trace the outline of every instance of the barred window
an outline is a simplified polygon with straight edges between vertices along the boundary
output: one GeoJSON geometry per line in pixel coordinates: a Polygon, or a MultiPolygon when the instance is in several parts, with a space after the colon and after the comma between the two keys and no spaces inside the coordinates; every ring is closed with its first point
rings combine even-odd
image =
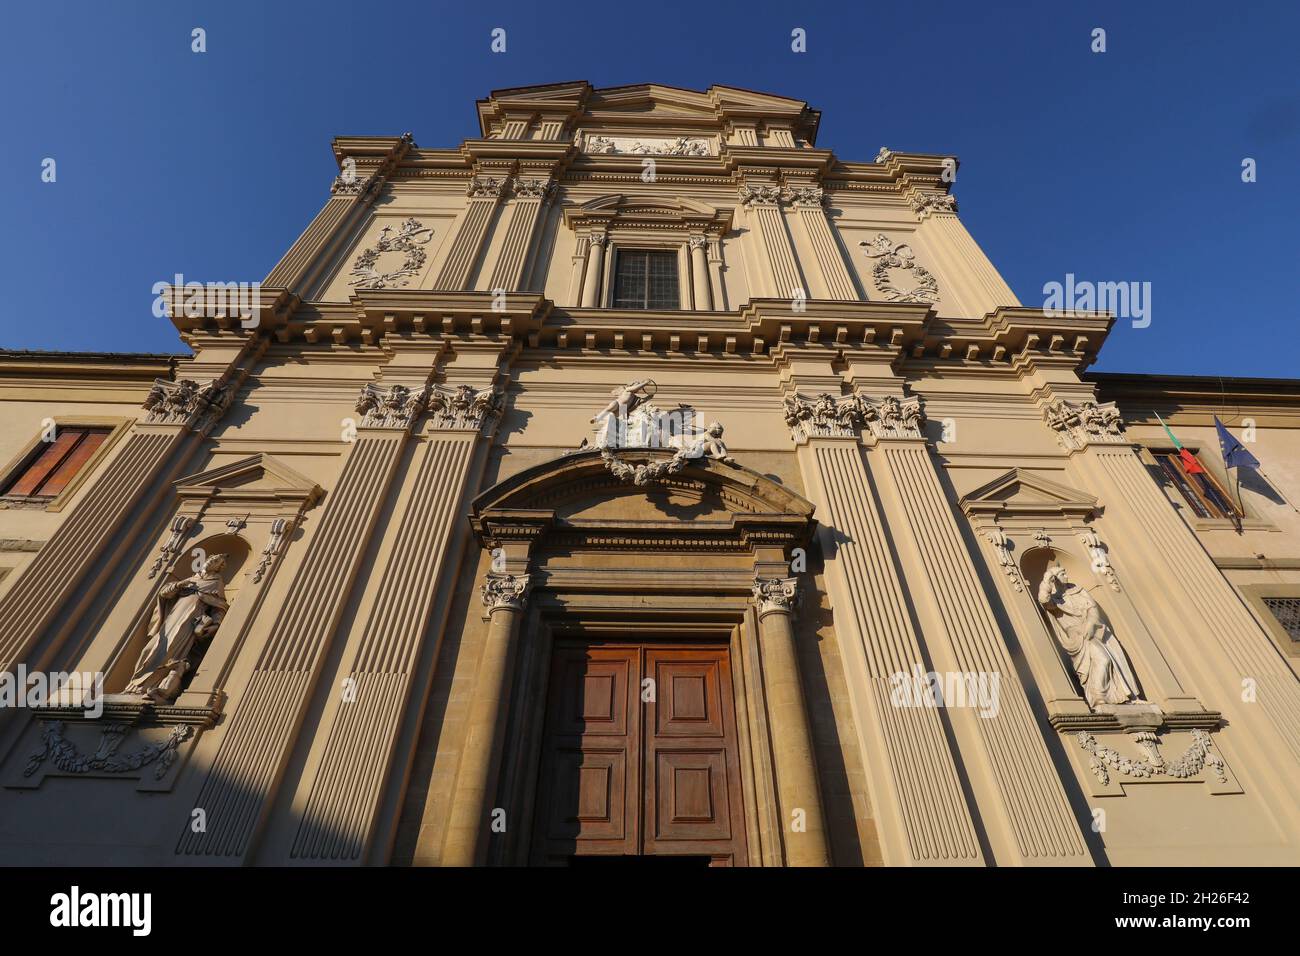
{"type": "Polygon", "coordinates": [[[1293,642],[1300,643],[1300,598],[1264,597],[1263,602],[1289,636],[1293,642]]]}
{"type": "Polygon", "coordinates": [[[678,260],[675,251],[619,250],[617,254],[613,302],[615,309],[654,309],[675,310],[679,308],[678,260]]]}
{"type": "Polygon", "coordinates": [[[101,445],[111,432],[111,428],[59,426],[56,431],[54,441],[41,443],[0,485],[0,498],[16,501],[42,502],[51,500],[61,492],[101,445]]]}
{"type": "Polygon", "coordinates": [[[1154,457],[1164,473],[1199,518],[1241,518],[1241,512],[1208,471],[1189,473],[1177,450],[1153,451],[1154,457]]]}

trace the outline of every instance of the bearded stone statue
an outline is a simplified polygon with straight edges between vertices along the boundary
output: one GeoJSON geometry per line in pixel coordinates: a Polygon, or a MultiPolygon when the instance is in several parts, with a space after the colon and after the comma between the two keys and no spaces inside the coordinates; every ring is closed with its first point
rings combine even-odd
{"type": "Polygon", "coordinates": [[[204,561],[199,572],[184,580],[167,582],[159,591],[149,622],[148,638],[124,693],[142,695],[145,699],[157,703],[169,703],[179,694],[183,677],[190,668],[189,656],[198,642],[210,638],[215,634],[228,607],[221,574],[226,562],[225,554],[213,554],[204,561]]]}
{"type": "Polygon", "coordinates": [[[1066,651],[1083,690],[1086,702],[1093,710],[1141,701],[1137,683],[1123,648],[1101,616],[1100,607],[1088,591],[1070,582],[1064,568],[1053,563],[1046,571],[1038,590],[1038,601],[1059,624],[1058,638],[1066,651]]]}

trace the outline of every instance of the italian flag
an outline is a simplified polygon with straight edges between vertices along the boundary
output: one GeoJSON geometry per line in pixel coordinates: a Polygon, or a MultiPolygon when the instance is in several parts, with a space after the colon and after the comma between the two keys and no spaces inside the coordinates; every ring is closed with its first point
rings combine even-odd
{"type": "Polygon", "coordinates": [[[1185,469],[1188,474],[1206,473],[1204,469],[1199,463],[1193,454],[1184,447],[1158,413],[1154,413],[1171,441],[1179,453],[1180,459],[1185,469]]]}

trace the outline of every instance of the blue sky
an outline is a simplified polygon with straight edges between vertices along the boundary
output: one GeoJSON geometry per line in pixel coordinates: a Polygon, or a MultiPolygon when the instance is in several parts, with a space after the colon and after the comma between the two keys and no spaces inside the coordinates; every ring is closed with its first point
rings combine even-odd
{"type": "Polygon", "coordinates": [[[870,161],[880,147],[956,155],[962,162],[955,188],[963,220],[1026,305],[1043,305],[1043,283],[1077,279],[1151,282],[1151,325],[1141,330],[1119,321],[1096,368],[1114,371],[1299,377],[1300,71],[1300,5],[1179,3],[701,3],[518,4],[210,2],[40,2],[9,6],[0,40],[0,79],[6,92],[0,139],[0,280],[0,347],[76,350],[183,351],[171,324],[152,315],[152,285],[179,272],[192,280],[259,281],[323,204],[336,169],[328,146],[333,135],[413,133],[421,146],[452,146],[477,133],[473,102],[495,88],[582,79],[601,87],[653,81],[701,90],[716,82],[805,99],[824,113],[818,144],[849,160],[870,161]],[[508,31],[505,54],[489,51],[493,27],[508,31]],[[191,29],[206,29],[207,53],[191,53],[191,29]],[[807,53],[791,52],[791,30],[807,30],[807,53]],[[1106,29],[1107,52],[1090,52],[1093,28],[1106,29]],[[1258,182],[1240,181],[1245,157],[1257,160],[1258,182]],[[56,159],[57,182],[41,182],[42,160],[56,159]]]}

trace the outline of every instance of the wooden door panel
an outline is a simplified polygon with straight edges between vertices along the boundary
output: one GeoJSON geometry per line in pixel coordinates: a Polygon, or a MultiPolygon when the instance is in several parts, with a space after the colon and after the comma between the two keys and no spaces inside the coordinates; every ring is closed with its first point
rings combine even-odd
{"type": "Polygon", "coordinates": [[[554,652],[549,689],[542,769],[534,838],[534,860],[540,862],[560,863],[577,854],[614,855],[636,854],[639,844],[640,780],[639,711],[635,702],[639,684],[640,648],[557,644],[554,652]]]}
{"type": "Polygon", "coordinates": [[[725,752],[721,750],[700,752],[688,751],[660,750],[656,755],[654,778],[656,816],[654,820],[654,836],[656,841],[731,840],[729,793],[725,752]]]}
{"type": "Polygon", "coordinates": [[[559,641],[553,653],[534,832],[534,861],[555,864],[586,856],[691,856],[724,866],[747,860],[736,726],[726,645],[610,644],[559,641]],[[654,677],[654,695],[641,700],[642,674],[654,677]]]}
{"type": "Polygon", "coordinates": [[[655,699],[648,703],[644,746],[646,771],[644,853],[657,855],[707,854],[722,865],[743,861],[745,842],[735,718],[730,680],[728,652],[725,647],[649,647],[645,651],[645,673],[654,676],[655,699]]]}

